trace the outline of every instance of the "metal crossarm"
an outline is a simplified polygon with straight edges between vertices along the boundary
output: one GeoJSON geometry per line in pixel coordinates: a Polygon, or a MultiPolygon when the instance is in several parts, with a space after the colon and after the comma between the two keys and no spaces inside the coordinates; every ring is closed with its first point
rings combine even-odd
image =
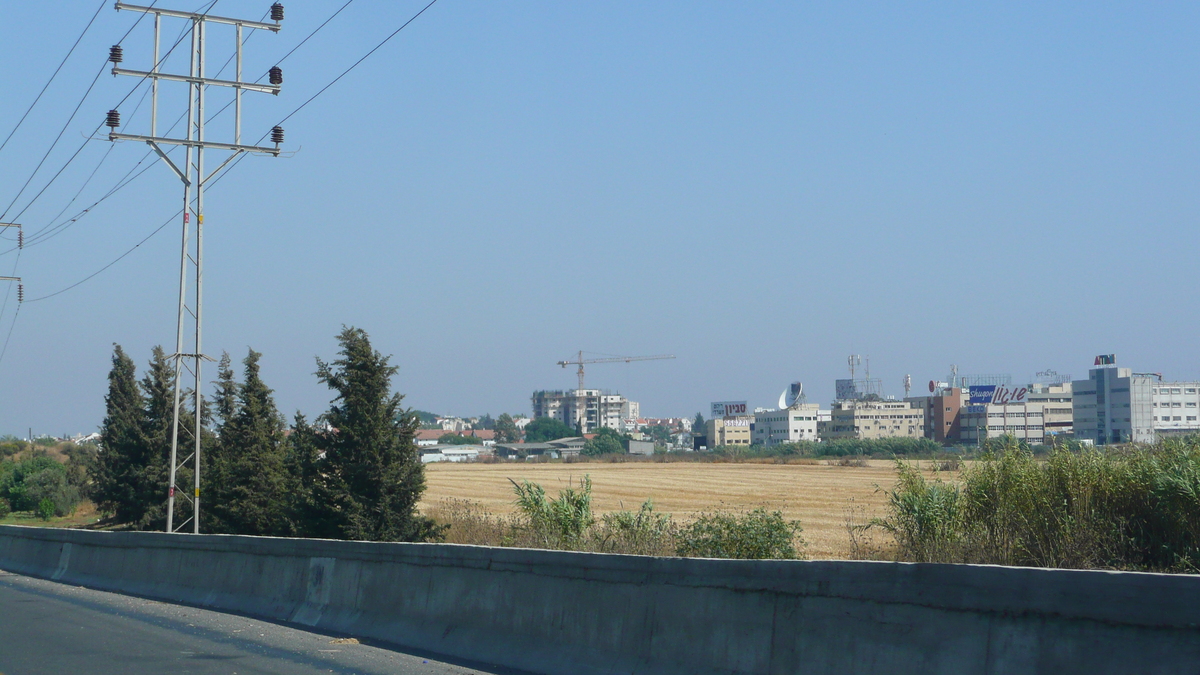
{"type": "Polygon", "coordinates": [[[279,95],[283,76],[277,65],[270,70],[270,85],[242,81],[242,37],[244,27],[279,32],[283,15],[282,5],[277,3],[270,8],[274,24],[117,2],[115,9],[147,13],[154,16],[153,68],[146,71],[119,67],[125,56],[119,44],[110,49],[113,74],[148,79],[151,87],[150,131],[148,135],[120,133],[120,113],[116,110],[108,111],[109,141],[145,141],[184,184],[176,342],[174,353],[174,392],[166,532],[182,531],[190,522],[192,533],[201,532],[201,445],[203,422],[202,363],[210,359],[202,351],[204,197],[206,182],[244,153],[280,154],[284,131],[279,126],[271,130],[272,147],[241,144],[241,98],[244,90],[279,95]],[[186,134],[182,139],[158,136],[158,89],[160,80],[180,82],[188,85],[188,117],[186,134]],[[162,73],[160,53],[161,23],[164,17],[190,20],[191,52],[188,74],[162,73]],[[234,25],[236,67],[233,81],[206,77],[207,25],[211,23],[234,25]],[[234,89],[233,143],[206,139],[205,89],[216,86],[234,89]],[[195,430],[181,427],[184,372],[194,381],[195,430]],[[227,151],[231,153],[210,174],[205,171],[205,150],[227,151]],[[177,496],[191,505],[191,513],[178,524],[174,521],[177,496]],[[195,482],[189,491],[177,484],[179,473],[190,465],[195,482]],[[182,146],[186,152],[182,162],[173,161],[162,146],[182,146]],[[194,281],[194,295],[191,307],[188,302],[189,275],[194,281]],[[185,350],[185,334],[191,338],[189,348],[185,350]],[[186,444],[194,444],[194,449],[188,454],[186,444]]]}

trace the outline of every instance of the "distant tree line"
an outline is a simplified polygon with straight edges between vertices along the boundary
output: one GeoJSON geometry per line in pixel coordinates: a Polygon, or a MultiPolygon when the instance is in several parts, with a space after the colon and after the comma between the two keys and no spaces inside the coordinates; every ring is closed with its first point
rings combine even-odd
{"type": "MultiPolygon", "coordinates": [[[[181,410],[180,428],[194,430],[195,414],[203,415],[204,427],[200,441],[202,479],[201,508],[202,532],[388,541],[424,541],[438,539],[442,529],[417,513],[416,506],[425,486],[423,469],[413,439],[420,422],[413,412],[401,407],[402,396],[391,391],[391,380],[398,368],[372,347],[365,331],[347,326],[338,337],[340,357],[329,363],[317,358],[315,376],[335,394],[328,410],[311,422],[298,412],[289,424],[274,403],[273,392],[260,377],[261,354],[251,349],[243,360],[240,382],[226,353],[218,365],[215,396],[195,411],[194,405],[181,410]]],[[[174,393],[172,365],[161,348],[154,348],[148,370],[139,381],[133,360],[115,344],[98,455],[90,471],[93,498],[99,509],[118,523],[134,529],[160,529],[165,527],[174,393]]],[[[176,492],[176,523],[190,516],[189,490],[176,492]]],[[[190,434],[181,432],[179,454],[186,457],[196,445],[190,434]]],[[[177,477],[178,486],[191,486],[193,478],[186,470],[177,477]]],[[[195,400],[188,391],[183,400],[195,400]]]]}

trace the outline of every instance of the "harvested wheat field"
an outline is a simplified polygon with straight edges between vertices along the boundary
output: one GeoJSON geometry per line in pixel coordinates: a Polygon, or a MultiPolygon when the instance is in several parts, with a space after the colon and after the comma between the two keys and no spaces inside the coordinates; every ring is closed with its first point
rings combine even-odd
{"type": "Polygon", "coordinates": [[[593,509],[599,514],[620,510],[636,510],[645,499],[652,499],[656,510],[682,519],[701,511],[717,509],[750,509],[760,506],[782,511],[787,518],[801,520],[808,558],[846,558],[850,544],[846,526],[851,507],[858,522],[883,513],[885,497],[876,487],[891,488],[896,479],[892,461],[870,461],[866,467],[838,466],[823,462],[816,464],[704,463],[682,462],[660,463],[641,462],[619,463],[517,463],[479,464],[438,463],[426,465],[427,488],[420,507],[427,509],[446,499],[462,499],[477,502],[494,515],[513,513],[514,490],[509,480],[527,480],[541,484],[549,496],[589,475],[593,483],[593,509]]]}

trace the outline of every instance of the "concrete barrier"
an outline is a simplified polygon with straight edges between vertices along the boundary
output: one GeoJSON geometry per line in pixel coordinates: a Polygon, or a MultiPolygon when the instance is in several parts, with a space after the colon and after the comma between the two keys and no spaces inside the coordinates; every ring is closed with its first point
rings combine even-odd
{"type": "Polygon", "coordinates": [[[829,561],[740,561],[660,558],[432,544],[399,544],[150,533],[111,533],[0,526],[0,569],[96,588],[294,623],[476,661],[549,674],[661,673],[666,674],[900,673],[995,674],[1200,673],[1200,576],[973,566],[829,561]]]}

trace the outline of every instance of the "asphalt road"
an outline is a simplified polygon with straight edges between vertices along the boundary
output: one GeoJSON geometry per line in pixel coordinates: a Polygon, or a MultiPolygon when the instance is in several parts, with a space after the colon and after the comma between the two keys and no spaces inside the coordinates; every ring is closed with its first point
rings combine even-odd
{"type": "Polygon", "coordinates": [[[346,638],[317,633],[245,617],[70,586],[0,571],[0,675],[87,673],[96,675],[149,673],[247,675],[328,673],[355,674],[449,675],[514,673],[506,669],[483,669],[367,644],[346,643],[346,638]]]}

